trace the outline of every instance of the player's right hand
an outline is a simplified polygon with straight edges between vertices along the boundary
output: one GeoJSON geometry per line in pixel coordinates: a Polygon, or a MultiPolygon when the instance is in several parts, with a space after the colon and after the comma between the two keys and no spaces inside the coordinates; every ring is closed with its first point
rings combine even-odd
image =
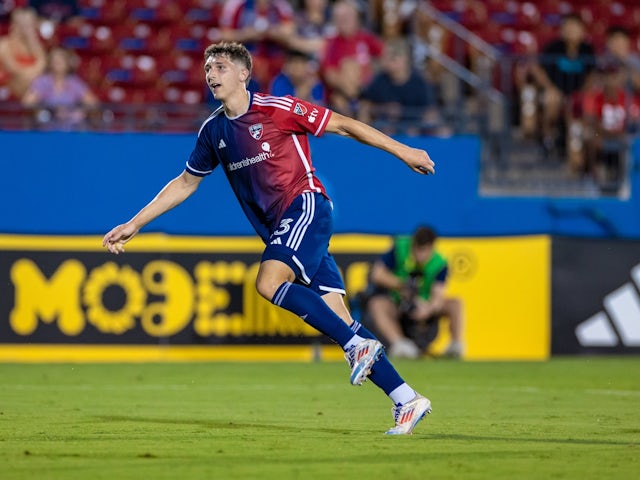
{"type": "Polygon", "coordinates": [[[130,223],[126,223],[117,226],[105,235],[103,239],[103,246],[107,248],[111,253],[118,254],[124,252],[124,244],[126,243],[137,234],[138,230],[135,226],[130,223]]]}
{"type": "Polygon", "coordinates": [[[413,171],[426,175],[435,174],[435,164],[426,151],[416,148],[408,147],[401,158],[413,171]]]}

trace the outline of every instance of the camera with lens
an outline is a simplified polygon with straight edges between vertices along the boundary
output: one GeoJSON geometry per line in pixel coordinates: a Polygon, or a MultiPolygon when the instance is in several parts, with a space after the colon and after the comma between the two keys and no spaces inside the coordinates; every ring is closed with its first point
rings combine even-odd
{"type": "Polygon", "coordinates": [[[420,282],[424,273],[419,270],[415,270],[410,273],[403,290],[402,297],[399,307],[399,310],[402,315],[410,315],[416,307],[414,299],[418,294],[420,286],[420,282]]]}

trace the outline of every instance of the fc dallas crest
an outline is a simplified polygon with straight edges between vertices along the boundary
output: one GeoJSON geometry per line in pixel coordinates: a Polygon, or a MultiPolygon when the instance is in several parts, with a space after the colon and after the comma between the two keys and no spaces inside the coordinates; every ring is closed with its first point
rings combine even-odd
{"type": "Polygon", "coordinates": [[[262,136],[263,132],[263,124],[261,123],[257,123],[259,124],[254,124],[249,127],[248,128],[251,135],[255,140],[260,140],[262,136]]]}

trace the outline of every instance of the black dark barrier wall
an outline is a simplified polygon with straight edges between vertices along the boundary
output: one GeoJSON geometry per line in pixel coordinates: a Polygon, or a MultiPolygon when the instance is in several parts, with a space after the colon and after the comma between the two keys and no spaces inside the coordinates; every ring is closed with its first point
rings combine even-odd
{"type": "MultiPolygon", "coordinates": [[[[263,344],[303,344],[326,339],[295,316],[276,307],[258,296],[254,283],[260,259],[260,253],[129,253],[117,257],[99,252],[8,251],[0,257],[0,278],[3,294],[0,300],[0,317],[7,320],[0,322],[0,343],[121,344],[263,344]]],[[[362,278],[364,269],[375,258],[373,254],[334,254],[339,266],[348,280],[357,271],[362,278]]]]}
{"type": "Polygon", "coordinates": [[[552,243],[552,354],[581,353],[640,353],[640,241],[606,240],[554,237],[552,243]]]}

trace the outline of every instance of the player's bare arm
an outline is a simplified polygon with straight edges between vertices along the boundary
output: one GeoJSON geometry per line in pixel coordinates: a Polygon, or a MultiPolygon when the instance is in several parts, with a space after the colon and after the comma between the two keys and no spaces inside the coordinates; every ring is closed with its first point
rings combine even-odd
{"type": "Polygon", "coordinates": [[[435,164],[430,158],[426,151],[408,146],[393,139],[375,128],[357,120],[342,115],[332,111],[331,117],[327,125],[326,131],[355,139],[360,142],[383,150],[397,157],[404,162],[413,170],[418,173],[425,174],[435,174],[435,164]]]}
{"type": "Polygon", "coordinates": [[[124,244],[133,238],[143,226],[147,224],[159,216],[178,205],[188,198],[198,187],[203,177],[193,176],[186,171],[171,181],[157,194],[155,198],[137,213],[132,219],[125,223],[117,226],[107,233],[103,239],[103,245],[112,253],[118,254],[124,252],[124,244]]]}

